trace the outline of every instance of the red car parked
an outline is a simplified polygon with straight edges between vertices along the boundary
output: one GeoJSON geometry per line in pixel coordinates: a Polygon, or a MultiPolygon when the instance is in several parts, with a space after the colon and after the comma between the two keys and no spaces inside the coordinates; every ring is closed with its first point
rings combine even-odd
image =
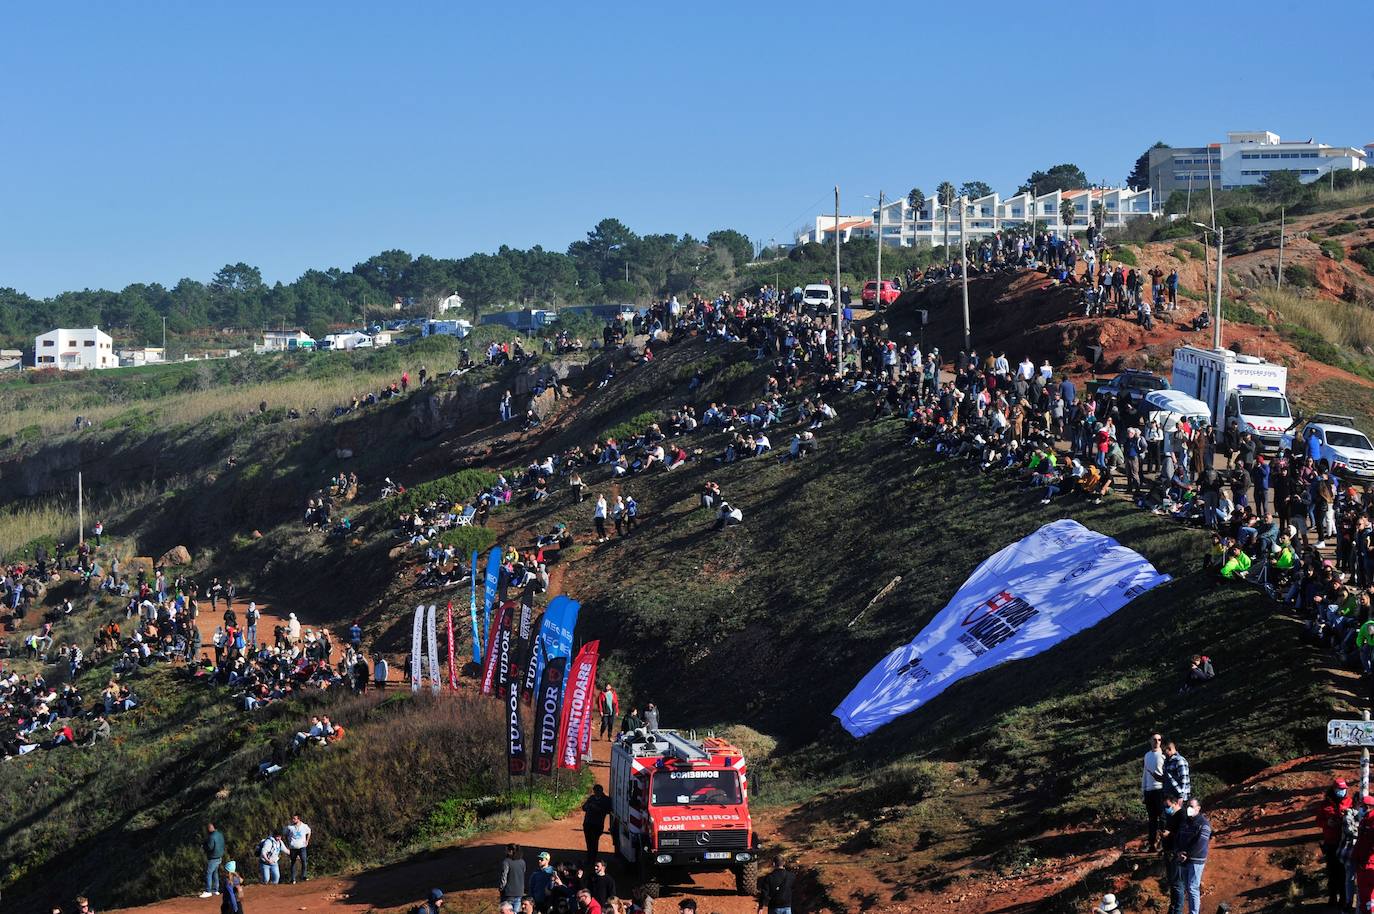
{"type": "Polygon", "coordinates": [[[861,292],[861,300],[865,305],[874,306],[875,302],[883,306],[891,305],[898,299],[901,293],[892,281],[867,281],[861,292]]]}

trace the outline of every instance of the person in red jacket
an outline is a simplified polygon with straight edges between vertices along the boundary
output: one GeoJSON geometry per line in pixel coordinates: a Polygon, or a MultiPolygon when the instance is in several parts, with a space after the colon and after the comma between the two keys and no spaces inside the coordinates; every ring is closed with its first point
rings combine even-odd
{"type": "MultiPolygon", "coordinates": [[[[1367,815],[1366,820],[1362,822],[1351,855],[1351,862],[1355,872],[1358,903],[1357,911],[1368,911],[1371,896],[1374,896],[1374,827],[1370,827],[1367,815]]],[[[1362,801],[1367,810],[1374,807],[1374,796],[1365,796],[1362,801]]]]}
{"type": "Polygon", "coordinates": [[[1346,779],[1336,779],[1323,795],[1316,817],[1316,824],[1320,832],[1320,840],[1328,886],[1328,906],[1339,906],[1344,909],[1349,907],[1349,899],[1345,897],[1345,877],[1344,864],[1339,854],[1343,815],[1351,806],[1353,801],[1346,779]]]}

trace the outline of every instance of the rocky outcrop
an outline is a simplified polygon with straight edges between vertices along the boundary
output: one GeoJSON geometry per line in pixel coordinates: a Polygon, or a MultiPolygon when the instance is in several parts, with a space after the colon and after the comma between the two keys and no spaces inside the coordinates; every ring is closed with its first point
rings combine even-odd
{"type": "Polygon", "coordinates": [[[183,545],[177,545],[163,554],[157,561],[158,566],[174,566],[187,565],[191,564],[192,558],[188,549],[183,545]]]}

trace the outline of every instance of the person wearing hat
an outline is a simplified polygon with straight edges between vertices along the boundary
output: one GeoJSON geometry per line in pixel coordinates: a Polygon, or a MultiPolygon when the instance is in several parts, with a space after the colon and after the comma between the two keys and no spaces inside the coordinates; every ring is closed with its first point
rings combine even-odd
{"type": "Polygon", "coordinates": [[[1345,897],[1346,878],[1344,862],[1340,858],[1339,851],[1343,830],[1344,813],[1351,808],[1353,801],[1346,779],[1338,778],[1324,792],[1316,817],[1316,822],[1320,835],[1320,845],[1325,865],[1327,883],[1328,905],[1348,908],[1350,899],[1345,897]]]}
{"type": "Polygon", "coordinates": [[[222,890],[221,901],[221,914],[243,914],[242,893],[243,879],[237,872],[236,860],[229,860],[224,863],[223,868],[225,874],[221,881],[222,890]]]}
{"type": "Polygon", "coordinates": [[[551,855],[546,851],[542,851],[537,856],[537,865],[535,871],[529,876],[529,898],[533,900],[536,910],[543,914],[549,910],[549,891],[552,886],[555,872],[551,862],[551,855]]]}
{"type": "Polygon", "coordinates": [[[1099,914],[1116,914],[1121,911],[1114,894],[1108,893],[1104,895],[1100,904],[1095,910],[1099,914]]]}
{"type": "Polygon", "coordinates": [[[414,914],[440,914],[444,899],[444,894],[442,890],[438,888],[432,888],[428,895],[427,901],[416,908],[414,914]]]}

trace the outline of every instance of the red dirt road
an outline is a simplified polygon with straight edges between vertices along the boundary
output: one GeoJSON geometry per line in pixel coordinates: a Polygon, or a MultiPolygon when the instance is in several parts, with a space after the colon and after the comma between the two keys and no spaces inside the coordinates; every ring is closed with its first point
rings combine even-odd
{"type": "MultiPolygon", "coordinates": [[[[345,876],[318,877],[295,885],[262,886],[250,861],[239,860],[240,872],[246,878],[245,909],[253,914],[293,914],[324,911],[351,914],[413,908],[423,901],[430,888],[439,887],[446,893],[445,911],[449,914],[479,914],[498,910],[496,886],[506,843],[520,843],[532,870],[536,853],[548,849],[555,862],[580,860],[585,853],[579,812],[570,817],[529,831],[485,832],[470,841],[379,868],[345,876]]],[[[728,872],[700,874],[666,889],[659,909],[675,912],[679,898],[696,897],[702,911],[720,914],[757,914],[755,900],[734,894],[734,877],[728,872]]],[[[184,896],[125,911],[143,914],[215,914],[220,900],[184,896]]],[[[610,856],[609,837],[602,837],[602,858],[610,862],[620,897],[629,897],[633,884],[632,875],[610,856]]],[[[592,742],[598,782],[606,784],[608,742],[592,742]]]]}

